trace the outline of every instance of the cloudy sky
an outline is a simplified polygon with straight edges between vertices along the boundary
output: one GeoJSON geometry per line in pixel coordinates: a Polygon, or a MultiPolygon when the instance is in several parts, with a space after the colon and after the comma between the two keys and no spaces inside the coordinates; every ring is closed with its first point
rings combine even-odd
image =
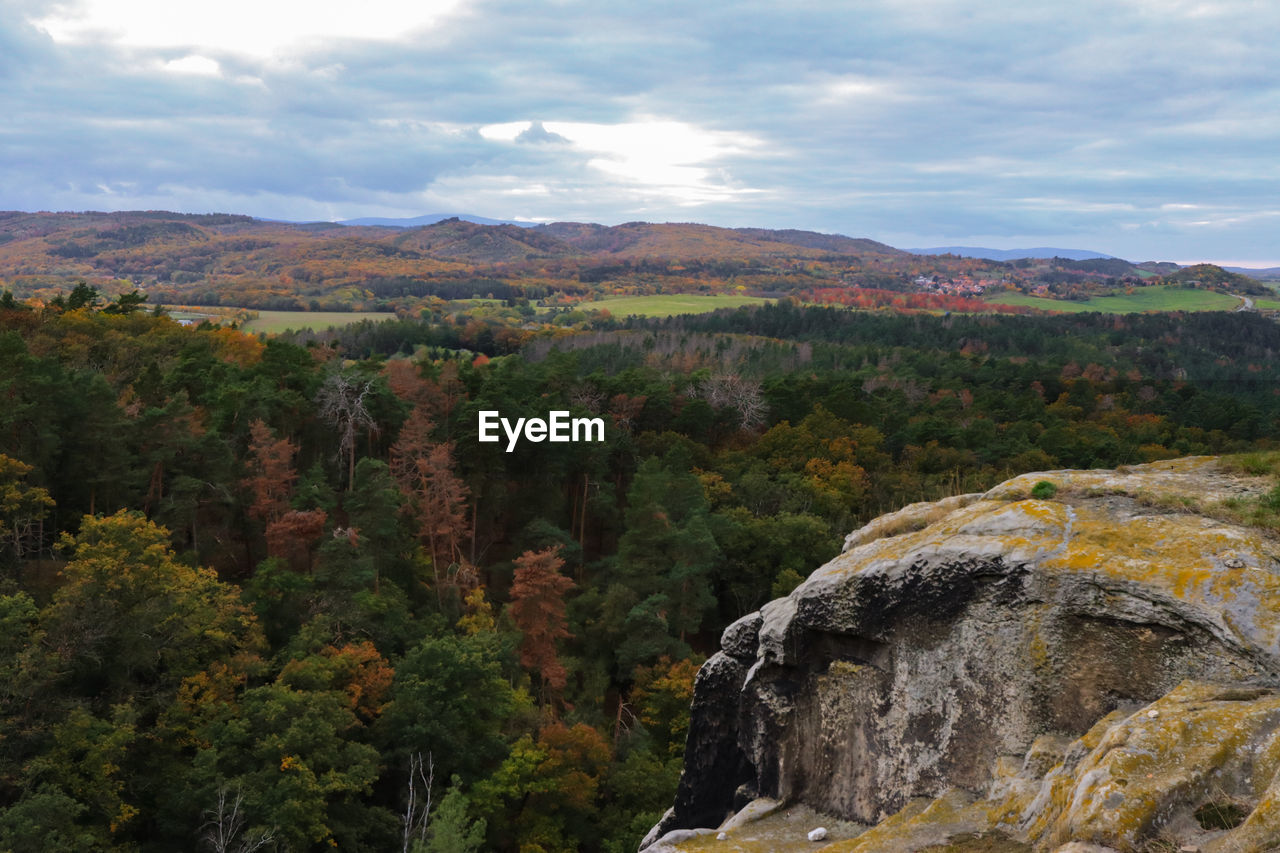
{"type": "Polygon", "coordinates": [[[1270,0],[698,0],[639,0],[614,4],[573,0],[68,0],[0,0],[0,209],[226,211],[293,220],[455,213],[543,221],[694,221],[722,225],[802,228],[878,239],[900,247],[956,245],[1083,247],[1131,258],[1280,265],[1280,4],[1270,0]]]}

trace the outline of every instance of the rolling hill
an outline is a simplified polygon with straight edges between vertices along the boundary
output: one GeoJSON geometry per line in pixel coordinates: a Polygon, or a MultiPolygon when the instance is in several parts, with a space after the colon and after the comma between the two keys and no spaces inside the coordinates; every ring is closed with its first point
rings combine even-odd
{"type": "Polygon", "coordinates": [[[1001,260],[912,254],[872,240],[809,231],[719,227],[690,223],[627,223],[615,226],[569,222],[541,225],[487,224],[451,217],[419,225],[390,227],[370,221],[297,223],[268,221],[237,215],[131,211],[111,213],[0,212],[0,286],[20,297],[53,298],[83,280],[110,295],[141,289],[152,303],[237,306],[279,310],[420,310],[440,301],[484,295],[506,300],[556,298],[570,301],[607,296],[728,293],[831,301],[838,293],[858,288],[967,297],[998,289],[1067,300],[1088,299],[1113,289],[1168,283],[1239,292],[1260,292],[1261,284],[1214,268],[1184,273],[1174,265],[1134,264],[1105,256],[1072,261],[1055,248],[1056,258],[1001,260]]]}
{"type": "Polygon", "coordinates": [[[429,214],[410,218],[391,218],[371,217],[343,220],[336,224],[351,226],[369,226],[399,228],[413,228],[434,224],[451,218],[482,225],[514,225],[524,227],[533,227],[539,223],[516,220],[502,220],[464,214],[429,214]]]}
{"type": "Polygon", "coordinates": [[[1005,250],[979,247],[949,246],[950,247],[916,248],[903,250],[910,253],[921,255],[944,255],[948,254],[964,257],[1003,261],[1031,258],[1052,258],[1057,257],[1072,260],[1106,259],[1114,256],[1088,250],[1069,249],[1044,247],[1005,250]]]}

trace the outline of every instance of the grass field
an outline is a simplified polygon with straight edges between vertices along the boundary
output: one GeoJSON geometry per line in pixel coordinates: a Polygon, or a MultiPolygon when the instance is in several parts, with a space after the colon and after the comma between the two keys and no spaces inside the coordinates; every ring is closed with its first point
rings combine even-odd
{"type": "Polygon", "coordinates": [[[256,318],[245,323],[243,330],[254,333],[266,333],[271,334],[306,328],[321,330],[334,326],[342,326],[363,320],[380,320],[393,319],[396,314],[388,312],[319,312],[258,310],[256,318]]]}
{"type": "Polygon", "coordinates": [[[210,313],[182,310],[166,310],[167,315],[176,321],[184,323],[197,324],[203,321],[220,322],[220,316],[210,313]]]}
{"type": "Polygon", "coordinates": [[[1000,293],[988,297],[987,302],[1066,312],[1136,313],[1166,311],[1229,311],[1242,304],[1238,298],[1211,291],[1167,286],[1136,288],[1132,294],[1118,293],[1114,295],[1096,297],[1084,302],[1047,299],[1019,294],[1000,293]]]}
{"type": "Polygon", "coordinates": [[[580,304],[576,307],[588,310],[606,309],[618,318],[633,315],[651,317],[705,313],[719,309],[765,304],[771,301],[763,298],[731,295],[658,294],[660,295],[612,298],[580,304]]]}

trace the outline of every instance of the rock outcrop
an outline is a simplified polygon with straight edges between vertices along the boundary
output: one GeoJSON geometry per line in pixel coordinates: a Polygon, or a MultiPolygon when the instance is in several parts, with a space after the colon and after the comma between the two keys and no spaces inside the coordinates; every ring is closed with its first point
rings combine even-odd
{"type": "Polygon", "coordinates": [[[743,850],[750,824],[723,833],[666,835],[669,831],[714,827],[758,796],[805,806],[822,814],[875,827],[856,837],[805,846],[826,851],[911,851],[995,832],[1015,849],[1261,850],[1280,845],[1280,544],[1260,529],[1222,519],[1269,491],[1272,481],[1232,473],[1216,459],[1200,457],[1109,471],[1062,471],[1023,475],[986,492],[908,507],[849,535],[844,551],[793,592],[732,625],[698,677],[684,771],[675,805],[647,840],[651,849],[743,850]]]}

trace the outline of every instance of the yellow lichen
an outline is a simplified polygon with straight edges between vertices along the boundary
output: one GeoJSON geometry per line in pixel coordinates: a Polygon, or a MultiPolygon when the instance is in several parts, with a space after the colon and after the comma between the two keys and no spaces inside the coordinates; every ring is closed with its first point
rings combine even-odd
{"type": "Polygon", "coordinates": [[[970,803],[971,798],[963,792],[954,789],[933,801],[913,800],[900,811],[858,837],[820,847],[820,853],[886,853],[909,850],[965,832],[971,832],[981,824],[983,816],[981,810],[970,803]],[[924,843],[913,843],[912,839],[921,839],[924,843]]]}

